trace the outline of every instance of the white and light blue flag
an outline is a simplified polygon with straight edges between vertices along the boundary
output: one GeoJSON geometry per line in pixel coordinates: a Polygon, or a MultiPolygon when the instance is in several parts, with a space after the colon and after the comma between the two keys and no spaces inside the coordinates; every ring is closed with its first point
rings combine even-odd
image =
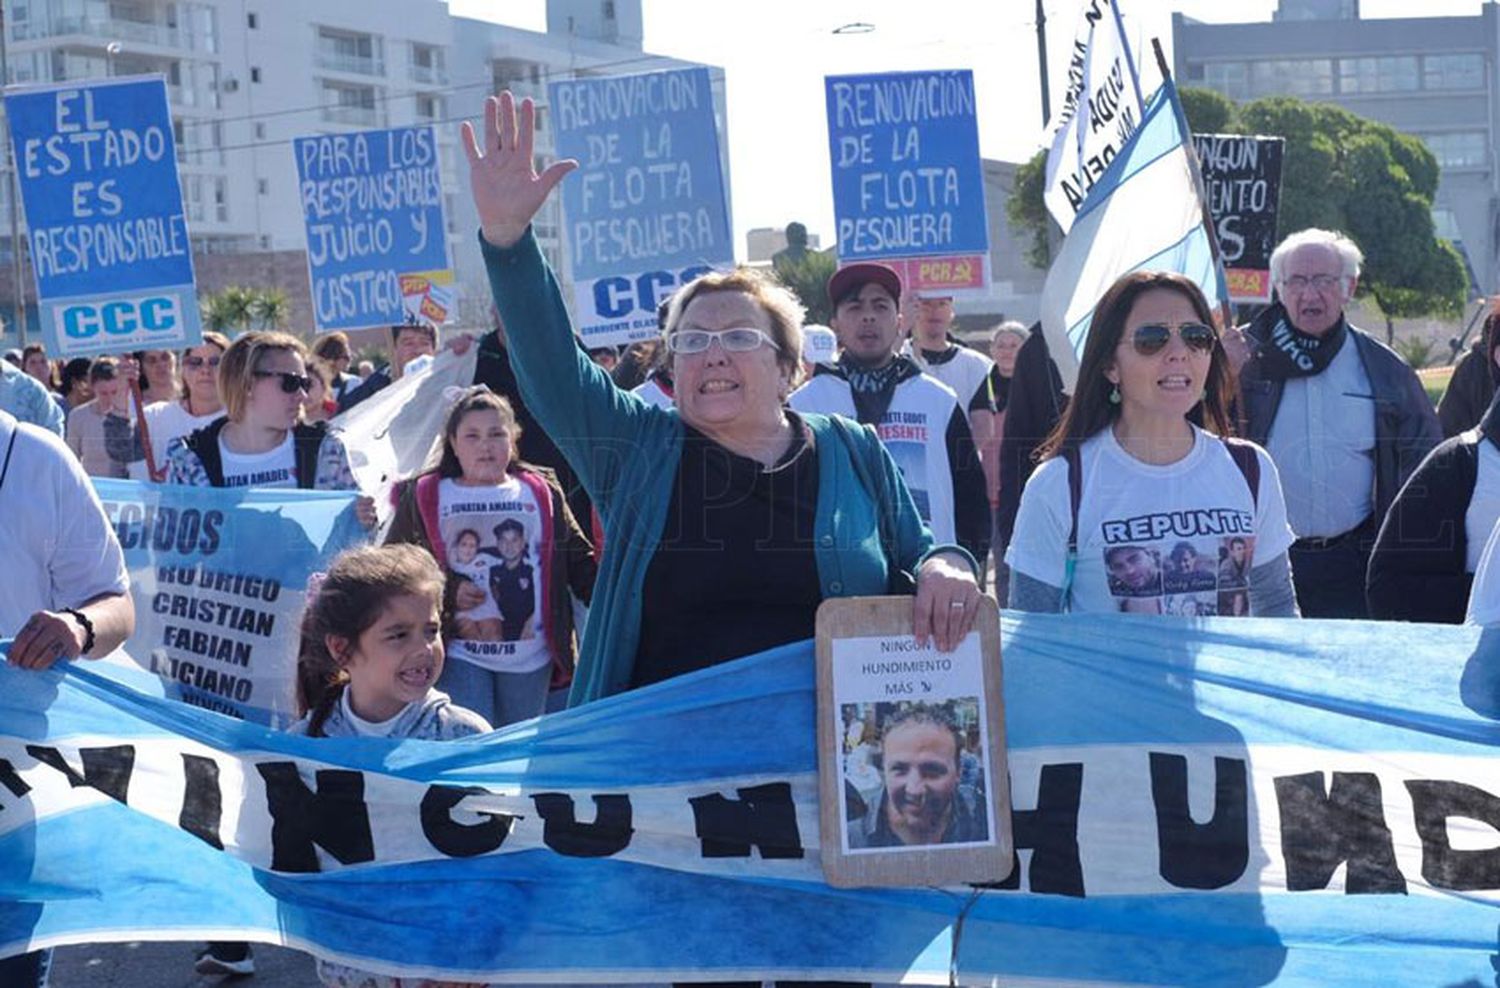
{"type": "Polygon", "coordinates": [[[838,890],[823,883],[819,862],[813,646],[797,644],[489,734],[452,743],[293,737],[138,692],[160,683],[137,671],[85,663],[43,674],[0,667],[0,955],[52,945],[105,941],[245,939],[297,946],[372,971],[458,980],[578,983],[796,979],[1015,985],[1446,986],[1493,984],[1500,947],[1500,633],[1473,628],[1335,621],[1007,615],[1003,622],[1007,735],[1018,866],[1005,888],[838,890]]]}
{"type": "Polygon", "coordinates": [[[1216,258],[1201,199],[1188,130],[1173,83],[1168,78],[1149,100],[1143,121],[1091,189],[1049,271],[1042,294],[1042,322],[1048,345],[1068,390],[1072,390],[1096,303],[1120,276],[1140,269],[1179,272],[1199,284],[1213,310],[1229,298],[1222,263],[1216,258]]]}

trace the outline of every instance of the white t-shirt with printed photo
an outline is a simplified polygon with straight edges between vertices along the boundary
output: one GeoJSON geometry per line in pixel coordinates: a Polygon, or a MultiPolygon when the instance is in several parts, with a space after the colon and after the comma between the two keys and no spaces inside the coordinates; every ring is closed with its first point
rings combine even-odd
{"type": "Polygon", "coordinates": [[[542,520],[540,510],[529,486],[512,477],[495,486],[465,486],[448,477],[439,483],[439,526],[449,569],[484,592],[484,602],[454,615],[457,633],[446,643],[448,659],[471,662],[490,671],[513,673],[533,672],[550,662],[543,631],[544,595],[541,560],[542,520]]]}
{"type": "Polygon", "coordinates": [[[297,486],[293,432],[288,430],[284,441],[276,447],[266,452],[254,454],[239,454],[230,450],[221,433],[218,440],[220,449],[224,487],[290,488],[297,486]]]}
{"type": "MultiPolygon", "coordinates": [[[[1258,499],[1253,499],[1245,478],[1221,440],[1195,427],[1193,448],[1181,461],[1163,466],[1143,463],[1126,452],[1107,428],[1084,442],[1080,449],[1082,482],[1076,566],[1066,607],[1077,613],[1122,612],[1198,616],[1249,616],[1249,574],[1251,567],[1277,558],[1294,542],[1274,464],[1262,448],[1255,448],[1260,465],[1258,499]]],[[[1065,586],[1068,536],[1072,517],[1067,462],[1059,456],[1039,466],[1024,489],[1006,561],[1014,570],[1052,586],[1065,586]]]]}

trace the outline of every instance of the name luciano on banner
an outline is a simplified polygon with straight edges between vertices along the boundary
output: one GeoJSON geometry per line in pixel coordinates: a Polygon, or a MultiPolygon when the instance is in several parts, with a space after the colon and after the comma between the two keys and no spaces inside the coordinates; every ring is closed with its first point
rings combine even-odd
{"type": "MultiPolygon", "coordinates": [[[[1369,754],[1287,747],[1083,745],[1010,753],[1015,846],[1030,855],[997,889],[1075,897],[1136,894],[1338,892],[1350,895],[1463,892],[1500,903],[1500,850],[1492,839],[1500,824],[1500,797],[1478,783],[1494,779],[1487,758],[1383,752],[1369,754]]],[[[816,776],[810,770],[784,779],[709,779],[604,793],[425,783],[284,754],[224,752],[180,738],[40,744],[0,735],[0,834],[112,798],[259,868],[288,873],[318,873],[354,867],[545,849],[567,857],[618,858],[704,872],[756,874],[818,882],[816,776]]],[[[454,756],[475,748],[473,739],[443,746],[454,756]]],[[[511,754],[503,744],[494,747],[496,763],[511,754]]],[[[464,770],[469,778],[484,775],[481,765],[464,770]]]]}

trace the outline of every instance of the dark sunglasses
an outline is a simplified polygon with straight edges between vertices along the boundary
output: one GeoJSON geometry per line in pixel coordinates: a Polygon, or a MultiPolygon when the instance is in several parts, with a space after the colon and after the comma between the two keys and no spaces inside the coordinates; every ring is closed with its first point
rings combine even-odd
{"type": "MultiPolygon", "coordinates": [[[[1170,341],[1174,328],[1164,324],[1147,324],[1137,327],[1131,337],[1131,343],[1135,351],[1142,356],[1152,356],[1164,350],[1170,341]]],[[[1212,327],[1201,323],[1185,323],[1175,328],[1183,343],[1189,350],[1200,353],[1211,353],[1217,341],[1217,335],[1212,327]]]]}
{"type": "Polygon", "coordinates": [[[221,362],[221,357],[216,356],[207,358],[192,356],[188,356],[183,359],[184,366],[191,369],[197,369],[202,367],[206,364],[209,368],[217,368],[221,362]]]}
{"type": "Polygon", "coordinates": [[[312,386],[312,379],[308,376],[287,372],[258,371],[253,371],[253,376],[257,378],[279,378],[281,390],[287,394],[310,391],[312,386]]]}

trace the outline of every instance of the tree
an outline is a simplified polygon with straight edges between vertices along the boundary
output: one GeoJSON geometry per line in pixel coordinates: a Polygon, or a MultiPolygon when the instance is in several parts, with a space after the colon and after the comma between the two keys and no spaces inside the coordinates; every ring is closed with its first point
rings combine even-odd
{"type": "Polygon", "coordinates": [[[807,311],[806,321],[810,324],[829,325],[832,313],[831,305],[827,295],[827,282],[837,268],[837,262],[832,252],[809,251],[798,261],[783,261],[775,266],[774,272],[778,280],[796,296],[807,311]]]}
{"type": "Polygon", "coordinates": [[[1015,175],[1014,186],[1006,204],[1007,218],[1011,225],[1030,232],[1032,240],[1025,252],[1026,260],[1034,267],[1046,269],[1052,260],[1049,238],[1052,222],[1044,201],[1046,152],[1045,148],[1019,167],[1015,175]]]}
{"type": "Polygon", "coordinates": [[[284,291],[276,288],[252,289],[252,298],[249,305],[249,313],[259,329],[270,330],[279,329],[283,321],[289,313],[291,308],[290,300],[284,291]]]}
{"type": "MultiPolygon", "coordinates": [[[[1366,257],[1361,283],[1387,317],[1389,336],[1392,318],[1434,314],[1451,317],[1463,309],[1468,280],[1460,257],[1452,245],[1436,237],[1430,213],[1439,175],[1436,159],[1420,140],[1330,104],[1308,102],[1292,97],[1270,97],[1239,106],[1211,91],[1188,88],[1180,91],[1191,129],[1196,132],[1274,135],[1285,138],[1278,224],[1281,235],[1310,227],[1342,231],[1359,244],[1366,257]]],[[[1036,170],[1037,180],[1023,182],[1020,171],[1006,211],[1012,222],[1043,241],[1050,221],[1042,200],[1043,153],[1020,168],[1036,170]]],[[[1045,268],[1048,258],[1037,253],[1035,240],[1026,254],[1033,265],[1045,268]]]]}

